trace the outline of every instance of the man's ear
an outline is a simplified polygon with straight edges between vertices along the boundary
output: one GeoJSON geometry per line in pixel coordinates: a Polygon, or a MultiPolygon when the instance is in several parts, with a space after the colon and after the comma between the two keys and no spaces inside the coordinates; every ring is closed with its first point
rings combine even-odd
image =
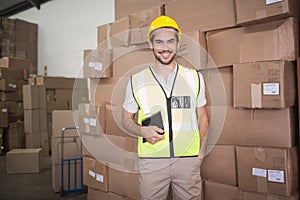
{"type": "Polygon", "coordinates": [[[149,48],[152,49],[153,49],[153,45],[151,41],[149,44],[149,48]]]}

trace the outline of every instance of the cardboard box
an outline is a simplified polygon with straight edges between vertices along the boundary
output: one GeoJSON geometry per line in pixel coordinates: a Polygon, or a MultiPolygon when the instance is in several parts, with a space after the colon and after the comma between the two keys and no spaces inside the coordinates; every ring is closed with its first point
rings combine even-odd
{"type": "Polygon", "coordinates": [[[262,110],[262,109],[249,110],[245,109],[237,109],[227,106],[225,107],[219,106],[209,107],[208,106],[209,116],[211,122],[208,140],[208,144],[238,145],[253,146],[278,147],[286,148],[295,146],[298,143],[295,141],[296,135],[296,109],[292,107],[283,109],[262,110]]]}
{"type": "Polygon", "coordinates": [[[99,135],[104,134],[105,130],[105,106],[98,106],[90,104],[80,104],[79,106],[78,115],[75,116],[76,120],[76,123],[78,126],[79,133],[82,135],[84,134],[99,135]]]}
{"type": "Polygon", "coordinates": [[[8,109],[6,104],[0,103],[0,117],[1,115],[0,122],[0,127],[8,127],[8,109]]]}
{"type": "Polygon", "coordinates": [[[25,133],[25,138],[26,148],[41,148],[41,135],[36,133],[25,133]]]}
{"type": "Polygon", "coordinates": [[[205,69],[207,64],[207,58],[208,60],[206,41],[205,37],[205,33],[199,30],[196,31],[184,32],[181,40],[179,44],[180,45],[177,54],[176,61],[180,64],[182,65],[190,68],[199,70],[200,69],[205,69]]]}
{"type": "MultiPolygon", "coordinates": [[[[70,169],[70,175],[68,175],[68,165],[67,163],[63,165],[64,175],[63,182],[64,180],[64,185],[63,189],[66,190],[71,189],[69,190],[73,190],[76,188],[78,189],[82,187],[83,186],[81,180],[81,166],[83,166],[79,163],[74,164],[74,162],[72,162],[71,161],[69,171],[70,169]],[[68,185],[68,178],[70,181],[70,185],[68,185]],[[75,174],[75,169],[76,171],[76,175],[75,174]],[[76,179],[75,180],[75,175],[76,177],[76,179]]],[[[61,181],[62,181],[61,175],[62,165],[58,164],[53,164],[52,162],[52,187],[54,192],[60,192],[60,191],[62,187],[61,181]]]]}
{"type": "Polygon", "coordinates": [[[126,77],[122,76],[124,77],[117,77],[106,79],[89,79],[90,91],[90,103],[94,105],[101,105],[99,106],[106,104],[119,105],[123,105],[127,85],[130,78],[126,77]]]}
{"type": "Polygon", "coordinates": [[[17,91],[6,92],[0,91],[0,100],[3,101],[14,101],[18,102],[22,101],[23,97],[22,95],[22,91],[21,90],[17,90],[17,91]]]}
{"type": "Polygon", "coordinates": [[[106,105],[105,108],[105,134],[118,136],[129,137],[133,137],[133,134],[131,134],[127,131],[123,125],[122,118],[122,112],[123,108],[122,106],[118,106],[106,105]]]}
{"type": "MultiPolygon", "coordinates": [[[[62,129],[66,127],[76,127],[75,120],[75,111],[69,110],[54,110],[52,113],[52,136],[55,137],[61,137],[62,135],[62,129]]],[[[77,128],[73,130],[66,130],[64,133],[65,136],[78,136],[77,128]]]]}
{"type": "Polygon", "coordinates": [[[82,149],[82,144],[80,138],[77,136],[68,136],[63,139],[63,141],[61,137],[52,137],[52,164],[59,164],[61,163],[62,155],[62,145],[63,147],[63,159],[67,159],[78,158],[82,156],[82,152],[81,147],[82,149]]]}
{"type": "Polygon", "coordinates": [[[108,167],[106,164],[99,161],[93,158],[83,157],[83,183],[90,188],[92,188],[106,192],[108,191],[108,167]]]}
{"type": "Polygon", "coordinates": [[[262,61],[284,60],[291,61],[295,60],[299,53],[298,48],[298,26],[295,21],[292,17],[289,18],[265,23],[248,26],[216,31],[207,32],[207,42],[208,54],[212,57],[208,64],[208,68],[229,66],[238,63],[262,61]]]}
{"type": "Polygon", "coordinates": [[[271,61],[269,62],[253,62],[249,63],[235,64],[233,68],[234,96],[234,107],[239,108],[282,108],[294,106],[296,102],[296,67],[293,62],[283,61],[271,61]]]}
{"type": "Polygon", "coordinates": [[[228,185],[220,183],[209,181],[205,181],[205,199],[210,200],[221,200],[219,199],[226,200],[240,200],[240,192],[237,186],[228,185]]]}
{"type": "Polygon", "coordinates": [[[23,88],[23,101],[24,109],[35,109],[46,108],[46,90],[44,86],[42,85],[24,85],[23,88]]]}
{"type": "Polygon", "coordinates": [[[165,14],[165,10],[164,6],[157,6],[139,11],[133,12],[129,14],[130,28],[130,45],[140,44],[144,43],[148,43],[147,42],[146,36],[151,22],[156,18],[160,16],[165,14]]]}
{"type": "Polygon", "coordinates": [[[139,174],[135,173],[130,173],[122,171],[117,170],[111,167],[110,166],[108,171],[109,175],[109,192],[115,193],[122,196],[126,196],[134,199],[138,199],[139,197],[139,193],[138,189],[139,185],[139,174]]]}
{"type": "Polygon", "coordinates": [[[241,200],[273,200],[297,200],[299,199],[299,195],[291,196],[282,196],[270,194],[257,193],[253,192],[243,191],[241,195],[241,200]]]}
{"type": "Polygon", "coordinates": [[[243,62],[266,61],[275,60],[283,60],[294,61],[298,57],[299,53],[299,27],[297,21],[292,17],[288,17],[290,18],[270,22],[254,25],[248,26],[245,28],[246,34],[242,35],[241,39],[240,50],[240,61],[243,62]]]}
{"type": "Polygon", "coordinates": [[[95,189],[89,187],[88,189],[87,200],[96,200],[100,199],[111,200],[123,200],[126,198],[122,196],[114,193],[109,192],[105,192],[95,189]]]}
{"type": "Polygon", "coordinates": [[[108,29],[109,33],[109,38],[106,38],[108,41],[108,46],[111,50],[111,47],[116,47],[129,46],[130,42],[130,21],[128,16],[127,16],[110,23],[110,29],[108,29]]]}
{"type": "Polygon", "coordinates": [[[41,165],[42,153],[41,155],[42,149],[38,148],[35,149],[14,149],[9,151],[6,156],[6,164],[7,174],[26,173],[39,173],[42,167],[41,165]]]}
{"type": "Polygon", "coordinates": [[[24,122],[20,121],[15,121],[17,122],[13,122],[9,123],[8,129],[6,137],[7,137],[8,147],[8,149],[16,149],[25,148],[25,141],[24,126],[24,122]]]}
{"type": "Polygon", "coordinates": [[[27,133],[33,133],[37,134],[40,133],[40,109],[36,109],[32,110],[24,110],[24,131],[27,133]]]}
{"type": "Polygon", "coordinates": [[[164,4],[165,3],[170,1],[172,0],[150,0],[152,1],[144,0],[126,0],[126,2],[125,2],[122,0],[115,0],[115,19],[117,20],[123,17],[127,16],[131,13],[138,11],[146,10],[147,9],[164,4]]]}
{"type": "Polygon", "coordinates": [[[234,67],[230,66],[228,67],[216,68],[212,68],[200,71],[202,74],[204,78],[206,88],[206,92],[207,106],[217,107],[222,106],[222,107],[227,106],[232,107],[233,105],[233,68],[234,67]]]}
{"type": "Polygon", "coordinates": [[[124,76],[129,77],[133,74],[151,65],[153,65],[154,61],[154,58],[152,50],[148,48],[148,46],[133,46],[129,47],[113,48],[113,64],[112,62],[113,69],[113,76],[116,77],[122,77],[124,76]]]}
{"type": "Polygon", "coordinates": [[[30,66],[30,61],[28,59],[13,57],[2,57],[0,60],[0,66],[1,68],[18,69],[18,70],[22,69],[30,69],[31,65],[30,66]]]}
{"type": "Polygon", "coordinates": [[[207,68],[224,67],[233,65],[233,63],[240,63],[240,50],[241,38],[244,33],[245,35],[245,31],[243,27],[237,27],[239,28],[234,28],[222,30],[207,32],[206,37],[207,43],[208,55],[212,57],[208,60],[208,63],[207,68]]]}
{"type": "Polygon", "coordinates": [[[107,48],[102,48],[100,47],[94,50],[85,50],[84,53],[84,69],[83,74],[84,72],[84,77],[89,78],[107,78],[112,77],[112,65],[111,67],[112,61],[112,50],[111,50],[107,48]]]}
{"type": "Polygon", "coordinates": [[[165,9],[166,15],[167,15],[175,19],[183,31],[191,31],[196,30],[207,31],[219,29],[224,28],[232,27],[236,25],[236,21],[234,0],[223,0],[222,2],[215,0],[206,1],[192,0],[179,0],[166,3],[165,9]],[[188,14],[184,14],[179,11],[188,12],[188,14]]]}
{"type": "Polygon", "coordinates": [[[5,91],[15,91],[19,89],[19,82],[16,80],[10,79],[4,78],[6,79],[0,79],[0,90],[5,91]]]}
{"type": "Polygon", "coordinates": [[[87,84],[86,79],[80,78],[76,78],[58,77],[48,77],[38,76],[40,77],[36,77],[36,84],[39,85],[44,85],[46,88],[46,90],[51,89],[87,89],[87,84]]]}
{"type": "Polygon", "coordinates": [[[24,78],[24,72],[21,70],[15,70],[7,68],[0,68],[0,78],[2,79],[4,78],[16,80],[23,80],[24,78]]]}
{"type": "Polygon", "coordinates": [[[238,182],[239,188],[244,190],[249,191],[279,195],[288,196],[293,195],[297,193],[298,183],[298,158],[297,147],[291,148],[274,148],[252,147],[236,147],[237,156],[238,178],[238,182]]]}
{"type": "Polygon", "coordinates": [[[240,0],[235,0],[236,6],[237,24],[243,25],[247,25],[255,23],[260,23],[262,22],[276,20],[286,18],[292,16],[293,16],[298,19],[299,5],[299,1],[295,0],[277,0],[273,1],[259,0],[246,1],[240,0]]]}
{"type": "Polygon", "coordinates": [[[236,163],[235,150],[235,146],[219,145],[207,145],[206,150],[207,154],[208,153],[202,162],[201,169],[202,179],[224,184],[229,185],[237,186],[237,174],[236,163]]]}

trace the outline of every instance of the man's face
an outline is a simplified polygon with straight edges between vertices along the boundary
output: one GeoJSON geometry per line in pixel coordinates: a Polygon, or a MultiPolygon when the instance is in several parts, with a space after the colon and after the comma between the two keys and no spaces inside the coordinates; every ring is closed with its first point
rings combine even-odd
{"type": "Polygon", "coordinates": [[[164,65],[167,65],[171,63],[174,59],[176,55],[178,44],[175,30],[168,28],[162,28],[157,30],[153,33],[154,35],[152,42],[149,47],[153,50],[154,55],[159,62],[164,65]]]}

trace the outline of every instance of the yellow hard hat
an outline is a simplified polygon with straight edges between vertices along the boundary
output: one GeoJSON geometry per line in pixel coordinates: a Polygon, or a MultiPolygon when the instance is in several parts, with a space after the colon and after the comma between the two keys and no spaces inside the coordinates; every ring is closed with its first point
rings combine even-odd
{"type": "Polygon", "coordinates": [[[172,28],[178,31],[178,40],[180,40],[182,35],[182,32],[175,20],[167,16],[160,16],[158,17],[152,21],[149,27],[149,29],[147,33],[147,40],[150,44],[150,36],[153,31],[158,29],[160,28],[167,27],[172,28]]]}

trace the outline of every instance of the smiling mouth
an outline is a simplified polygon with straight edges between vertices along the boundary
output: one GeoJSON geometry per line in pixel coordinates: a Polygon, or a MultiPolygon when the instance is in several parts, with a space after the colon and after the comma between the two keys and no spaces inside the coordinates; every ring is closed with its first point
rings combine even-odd
{"type": "Polygon", "coordinates": [[[170,51],[164,51],[159,54],[165,59],[168,59],[170,56],[172,52],[170,51]]]}

